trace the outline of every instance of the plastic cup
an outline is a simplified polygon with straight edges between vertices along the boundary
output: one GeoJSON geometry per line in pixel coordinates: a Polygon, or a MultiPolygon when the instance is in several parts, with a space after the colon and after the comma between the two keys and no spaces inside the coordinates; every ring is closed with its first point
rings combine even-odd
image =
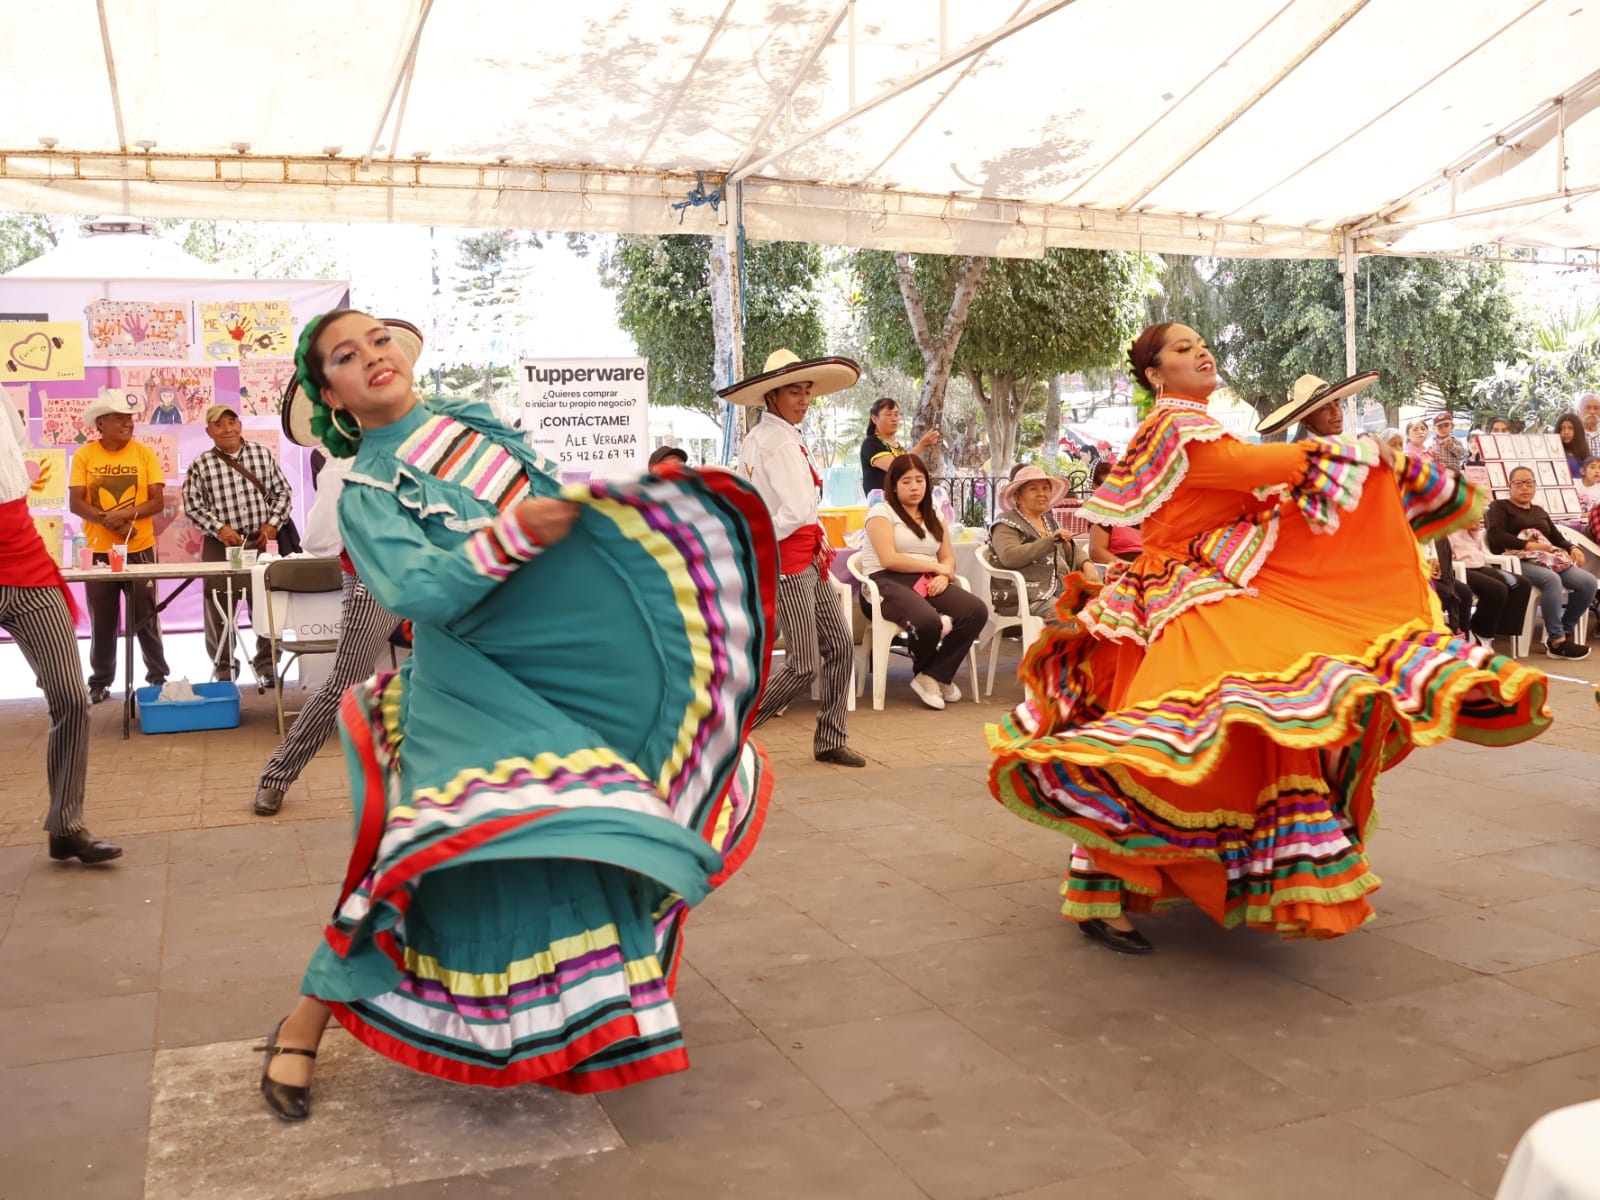
{"type": "Polygon", "coordinates": [[[94,552],[86,546],[79,549],[79,565],[81,569],[87,570],[94,568],[94,552]]]}
{"type": "Polygon", "coordinates": [[[242,552],[242,565],[247,568],[252,567],[257,563],[259,556],[259,551],[254,549],[244,549],[242,552]]]}
{"type": "Polygon", "coordinates": [[[243,556],[244,552],[241,546],[233,546],[228,548],[228,563],[231,568],[235,570],[241,569],[243,565],[243,556]]]}
{"type": "Polygon", "coordinates": [[[125,544],[113,543],[110,548],[108,554],[110,568],[111,572],[121,572],[125,569],[127,552],[125,544]]]}

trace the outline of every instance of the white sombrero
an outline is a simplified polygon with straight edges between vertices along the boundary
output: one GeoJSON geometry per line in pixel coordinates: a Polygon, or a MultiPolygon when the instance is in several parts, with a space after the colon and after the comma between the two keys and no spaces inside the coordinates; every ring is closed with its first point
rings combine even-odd
{"type": "Polygon", "coordinates": [[[1341,401],[1362,391],[1377,381],[1380,373],[1375,370],[1355,375],[1336,383],[1329,383],[1313,375],[1303,375],[1293,384],[1289,401],[1259,421],[1255,431],[1262,434],[1274,433],[1302,419],[1323,406],[1341,401]]]}
{"type": "Polygon", "coordinates": [[[97,398],[86,407],[83,413],[83,422],[91,425],[102,416],[111,415],[131,415],[136,416],[142,411],[143,405],[142,400],[128,390],[102,387],[98,391],[97,398]]]}
{"type": "Polygon", "coordinates": [[[791,383],[811,381],[813,396],[822,396],[845,390],[854,385],[860,377],[860,366],[849,358],[837,357],[802,360],[790,350],[780,348],[769,355],[760,374],[718,391],[717,395],[731,404],[744,405],[762,405],[766,392],[791,383]]]}
{"type": "MultiPolygon", "coordinates": [[[[285,436],[298,445],[313,448],[320,447],[321,443],[313,431],[311,423],[312,401],[292,379],[280,402],[281,425],[285,436]]],[[[394,340],[413,366],[419,360],[423,345],[422,335],[414,325],[401,319],[381,318],[382,323],[388,327],[394,340]]]]}

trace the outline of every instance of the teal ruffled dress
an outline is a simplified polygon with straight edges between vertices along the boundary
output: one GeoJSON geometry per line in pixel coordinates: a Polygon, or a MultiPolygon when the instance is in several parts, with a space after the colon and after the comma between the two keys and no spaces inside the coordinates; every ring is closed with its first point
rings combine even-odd
{"type": "Polygon", "coordinates": [[[345,694],[340,720],[354,799],[356,843],[337,907],[303,983],[356,1037],[392,1059],[442,1078],[496,1087],[531,1082],[578,1093],[622,1086],[688,1066],[672,994],[684,916],[751,853],[771,787],[764,755],[747,735],[767,675],[777,571],[772,525],[756,492],[732,473],[677,470],[632,481],[560,486],[551,463],[479,405],[431,401],[392,426],[366,431],[339,504],[340,530],[359,576],[381,605],[413,622],[414,657],[345,694]],[[560,495],[583,508],[569,535],[546,550],[529,540],[512,514],[521,498],[560,495]]]}

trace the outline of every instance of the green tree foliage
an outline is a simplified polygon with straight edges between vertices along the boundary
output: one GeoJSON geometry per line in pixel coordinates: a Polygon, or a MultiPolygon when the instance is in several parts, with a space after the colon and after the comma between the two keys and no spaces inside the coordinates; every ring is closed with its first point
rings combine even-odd
{"type": "MultiPolygon", "coordinates": [[[[954,367],[970,382],[984,415],[992,471],[1003,474],[1015,460],[1017,428],[1026,410],[1044,408],[1042,380],[1051,375],[1113,365],[1144,319],[1146,297],[1154,281],[1156,265],[1149,255],[1054,248],[1038,260],[998,259],[992,261],[974,300],[954,356],[954,367]]],[[[857,258],[866,341],[873,350],[909,372],[920,367],[923,359],[905,312],[890,255],[863,251],[857,258]]],[[[916,256],[915,274],[931,326],[948,311],[963,259],[941,256],[916,256]]]]}
{"type": "MultiPolygon", "coordinates": [[[[1499,264],[1376,256],[1359,261],[1356,294],[1356,344],[1359,369],[1381,372],[1373,396],[1383,402],[1393,424],[1403,403],[1439,403],[1467,412],[1479,402],[1476,381],[1494,372],[1495,363],[1514,354],[1520,332],[1515,303],[1499,264]]],[[[1212,327],[1197,326],[1217,347],[1221,379],[1261,413],[1281,405],[1296,377],[1308,373],[1331,379],[1345,375],[1343,284],[1336,264],[1328,260],[1230,260],[1219,260],[1210,276],[1219,305],[1212,327]]],[[[1185,314],[1204,322],[1212,310],[1204,297],[1192,298],[1185,314]]]]}
{"type": "Polygon", "coordinates": [[[0,275],[40,256],[57,244],[57,237],[47,217],[29,213],[0,214],[0,275]]]}
{"type": "MultiPolygon", "coordinates": [[[[719,407],[713,388],[714,342],[709,276],[710,238],[690,235],[646,236],[622,235],[600,263],[602,281],[617,292],[618,324],[630,335],[640,355],[650,358],[649,397],[652,403],[679,405],[715,414],[719,407]]],[[[744,319],[744,356],[747,374],[757,373],[769,352],[786,347],[804,359],[825,354],[824,327],[817,295],[817,281],[822,269],[822,255],[817,245],[788,242],[747,242],[745,254],[744,319]]]]}
{"type": "Polygon", "coordinates": [[[1528,328],[1516,361],[1498,362],[1492,372],[1477,382],[1474,393],[1478,412],[1507,417],[1516,427],[1537,425],[1552,426],[1562,413],[1574,408],[1574,398],[1589,392],[1600,392],[1600,303],[1582,304],[1555,313],[1528,328]]]}

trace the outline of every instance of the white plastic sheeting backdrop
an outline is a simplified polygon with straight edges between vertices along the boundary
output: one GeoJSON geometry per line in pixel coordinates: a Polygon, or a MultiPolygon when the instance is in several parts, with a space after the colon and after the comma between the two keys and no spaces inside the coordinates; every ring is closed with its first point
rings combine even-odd
{"type": "Polygon", "coordinates": [[[1113,246],[1198,253],[1334,256],[1348,233],[1362,252],[1452,250],[1483,242],[1571,248],[1600,245],[1599,5],[1591,0],[1230,0],[1223,6],[1160,0],[627,0],[518,4],[500,0],[294,0],[238,11],[203,0],[56,0],[27,35],[0,39],[0,208],[315,220],[371,220],[603,230],[714,231],[710,206],[673,210],[701,172],[744,177],[744,222],[749,235],[936,251],[1036,255],[1047,245],[1113,246]]]}

